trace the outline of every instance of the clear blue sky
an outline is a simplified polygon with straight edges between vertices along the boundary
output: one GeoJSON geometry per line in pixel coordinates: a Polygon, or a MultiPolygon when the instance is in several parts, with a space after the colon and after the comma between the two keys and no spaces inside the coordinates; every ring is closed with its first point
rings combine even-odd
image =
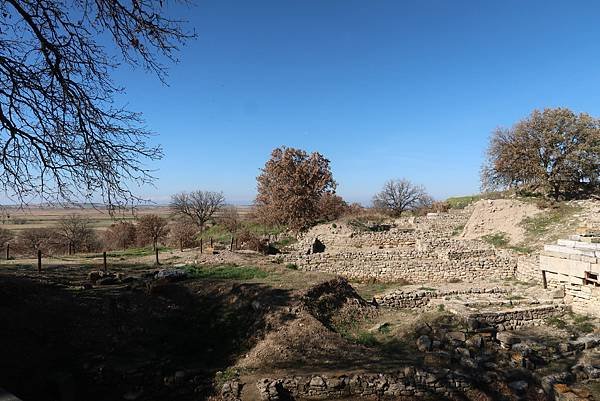
{"type": "Polygon", "coordinates": [[[255,195],[255,178],[274,147],[282,145],[318,151],[330,159],[339,194],[351,201],[367,202],[388,178],[405,177],[424,185],[437,198],[478,192],[480,167],[490,131],[499,126],[508,126],[535,108],[564,106],[600,117],[600,3],[592,1],[537,1],[363,0],[251,1],[203,0],[184,12],[199,37],[181,50],[180,63],[171,67],[168,87],[141,71],[120,70],[114,78],[127,87],[126,101],[131,109],[143,112],[150,128],[159,134],[154,140],[164,146],[165,158],[153,166],[157,168],[157,189],[141,189],[141,193],[162,203],[174,192],[193,189],[222,190],[230,202],[249,202],[255,195]]]}

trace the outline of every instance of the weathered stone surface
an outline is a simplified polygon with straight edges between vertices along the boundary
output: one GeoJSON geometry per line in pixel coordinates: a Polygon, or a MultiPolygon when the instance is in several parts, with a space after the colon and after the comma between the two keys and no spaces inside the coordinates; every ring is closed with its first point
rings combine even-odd
{"type": "Polygon", "coordinates": [[[162,269],[155,273],[155,278],[160,279],[166,279],[170,281],[175,281],[187,278],[187,272],[181,269],[162,269]]]}
{"type": "Polygon", "coordinates": [[[419,351],[423,352],[430,351],[432,346],[432,342],[428,335],[422,335],[417,339],[416,344],[419,351]]]}
{"type": "Polygon", "coordinates": [[[509,348],[513,345],[518,343],[521,341],[520,338],[508,332],[504,331],[505,332],[501,332],[497,333],[496,338],[500,343],[503,346],[509,348]]]}
{"type": "Polygon", "coordinates": [[[527,382],[523,380],[518,380],[520,381],[515,381],[508,384],[509,388],[510,388],[517,393],[523,393],[527,390],[528,386],[527,382]]]}

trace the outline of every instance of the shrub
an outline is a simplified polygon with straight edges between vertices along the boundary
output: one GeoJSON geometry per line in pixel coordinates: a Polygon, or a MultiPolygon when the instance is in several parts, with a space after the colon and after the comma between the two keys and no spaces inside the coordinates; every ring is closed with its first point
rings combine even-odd
{"type": "Polygon", "coordinates": [[[166,237],[168,233],[167,220],[155,214],[148,214],[142,216],[139,218],[136,230],[137,243],[142,246],[152,244],[154,250],[157,248],[159,242],[163,241],[166,237]]]}
{"type": "Polygon", "coordinates": [[[27,228],[19,232],[16,238],[15,248],[15,252],[28,255],[35,255],[39,249],[44,253],[51,254],[65,251],[65,244],[61,237],[60,233],[56,229],[50,228],[27,228]]]}
{"type": "Polygon", "coordinates": [[[121,222],[114,223],[104,232],[104,242],[106,247],[111,250],[118,249],[126,249],[135,246],[137,238],[137,233],[136,226],[129,222],[119,221],[121,222]]]}
{"type": "Polygon", "coordinates": [[[91,223],[89,219],[75,214],[73,214],[64,218],[59,222],[58,231],[67,247],[68,247],[70,243],[72,252],[93,252],[98,251],[101,247],[101,245],[95,230],[90,227],[91,223]]]}
{"type": "Polygon", "coordinates": [[[171,246],[180,248],[181,251],[185,247],[195,247],[197,244],[196,237],[198,230],[197,226],[190,220],[185,218],[174,221],[170,224],[168,240],[171,246]]]}

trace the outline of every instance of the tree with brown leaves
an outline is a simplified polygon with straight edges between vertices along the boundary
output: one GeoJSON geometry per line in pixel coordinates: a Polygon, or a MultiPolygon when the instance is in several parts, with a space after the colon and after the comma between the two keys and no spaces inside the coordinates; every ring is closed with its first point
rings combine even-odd
{"type": "Polygon", "coordinates": [[[337,219],[348,213],[350,209],[349,205],[345,202],[341,196],[331,193],[325,193],[321,198],[318,205],[319,211],[319,216],[321,220],[328,221],[332,221],[337,219]]]}
{"type": "Polygon", "coordinates": [[[198,227],[188,218],[181,218],[171,223],[170,227],[169,236],[170,241],[174,246],[178,246],[182,252],[185,247],[191,247],[196,245],[196,238],[198,231],[198,227]]]}
{"type": "Polygon", "coordinates": [[[169,231],[167,225],[168,223],[166,219],[154,214],[142,215],[138,220],[137,227],[136,226],[138,244],[142,246],[152,244],[154,250],[156,250],[159,242],[165,239],[169,231]]]}
{"type": "Polygon", "coordinates": [[[89,200],[100,197],[111,207],[128,205],[139,199],[131,191],[128,185],[150,182],[154,179],[142,163],[160,158],[162,154],[161,148],[147,143],[150,133],[145,127],[140,114],[128,110],[116,102],[123,89],[112,81],[111,74],[122,63],[139,66],[158,75],[161,80],[165,80],[166,70],[160,59],[174,60],[178,47],[194,35],[184,32],[182,22],[166,16],[170,1],[160,0],[94,0],[90,1],[68,0],[5,0],[0,3],[0,186],[6,195],[24,204],[32,199],[57,203],[89,200]]]}
{"type": "Polygon", "coordinates": [[[319,203],[324,194],[335,192],[336,185],[331,172],[329,160],[317,152],[311,154],[299,149],[282,147],[274,149],[257,179],[258,187],[258,192],[255,202],[257,216],[267,224],[276,225],[285,225],[294,230],[300,230],[305,229],[319,220],[319,203]]]}
{"type": "Polygon", "coordinates": [[[104,233],[104,241],[106,246],[110,249],[122,249],[124,250],[135,245],[137,237],[137,230],[135,225],[130,222],[120,221],[112,224],[104,233]]]}
{"type": "Polygon", "coordinates": [[[397,217],[401,216],[403,212],[416,209],[432,203],[432,198],[426,192],[424,186],[416,185],[406,179],[397,179],[387,181],[384,185],[382,191],[375,195],[373,199],[373,206],[378,209],[392,216],[397,217]]]}
{"type": "Polygon", "coordinates": [[[540,191],[551,196],[557,200],[561,197],[572,197],[587,193],[596,192],[600,189],[600,120],[583,113],[577,114],[565,108],[534,110],[531,115],[515,124],[511,129],[499,128],[492,133],[487,153],[487,159],[482,170],[482,186],[484,190],[512,188],[523,189],[530,191],[540,191]]]}

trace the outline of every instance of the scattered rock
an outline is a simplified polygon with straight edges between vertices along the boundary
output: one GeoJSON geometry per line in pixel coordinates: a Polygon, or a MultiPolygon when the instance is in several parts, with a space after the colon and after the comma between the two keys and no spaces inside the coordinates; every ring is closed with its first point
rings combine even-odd
{"type": "Polygon", "coordinates": [[[419,351],[423,352],[430,351],[432,346],[432,342],[428,335],[422,335],[417,339],[416,344],[419,351]]]}
{"type": "Polygon", "coordinates": [[[496,335],[496,339],[500,342],[501,346],[505,348],[511,348],[511,346],[520,342],[521,342],[520,338],[510,332],[502,331],[503,332],[498,332],[496,335]]]}
{"type": "Polygon", "coordinates": [[[166,279],[170,281],[176,281],[184,279],[188,276],[187,272],[181,269],[162,269],[155,273],[154,277],[157,279],[166,279]]]}
{"type": "Polygon", "coordinates": [[[517,393],[520,394],[524,393],[528,388],[528,384],[527,382],[523,380],[518,380],[520,381],[515,381],[508,384],[509,388],[510,388],[517,393]]]}

